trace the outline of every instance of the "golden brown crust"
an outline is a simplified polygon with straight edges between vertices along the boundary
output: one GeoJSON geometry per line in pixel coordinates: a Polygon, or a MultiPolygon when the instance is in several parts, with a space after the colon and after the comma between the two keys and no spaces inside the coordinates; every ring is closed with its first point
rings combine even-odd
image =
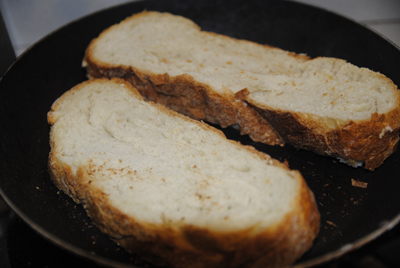
{"type": "Polygon", "coordinates": [[[365,163],[364,167],[371,171],[380,166],[386,158],[396,151],[399,138],[400,120],[400,111],[397,109],[385,115],[373,114],[371,120],[357,121],[351,121],[332,129],[327,129],[325,120],[291,112],[285,112],[264,107],[253,103],[246,88],[233,95],[228,92],[222,96],[216,93],[209,87],[197,82],[190,75],[183,75],[172,78],[166,74],[162,75],[146,74],[128,67],[121,67],[103,66],[90,62],[90,51],[85,59],[89,76],[93,78],[118,76],[128,81],[137,88],[142,95],[147,99],[161,104],[181,113],[225,127],[234,124],[238,124],[243,135],[248,134],[254,141],[274,145],[282,146],[287,142],[295,147],[313,151],[318,154],[339,157],[350,164],[365,163]],[[390,127],[390,131],[384,131],[385,127],[390,127]]]}
{"type": "MultiPolygon", "coordinates": [[[[339,126],[326,128],[326,119],[321,119],[315,116],[273,109],[261,105],[250,98],[248,90],[244,89],[235,94],[228,90],[222,94],[218,94],[211,88],[194,80],[191,76],[185,74],[175,77],[169,77],[168,74],[158,75],[148,72],[144,72],[131,66],[119,66],[96,61],[89,45],[86,51],[84,62],[89,77],[95,78],[104,77],[120,77],[128,81],[137,88],[146,99],[162,104],[174,110],[192,117],[225,127],[236,124],[240,126],[242,135],[248,134],[254,141],[274,145],[284,146],[285,143],[289,143],[296,147],[313,151],[319,154],[337,157],[354,166],[364,163],[366,169],[373,170],[381,165],[385,159],[395,151],[397,147],[399,131],[400,96],[397,101],[396,110],[388,114],[375,114],[371,116],[371,120],[344,122],[339,122],[339,126]]],[[[290,52],[288,56],[304,61],[310,60],[307,56],[290,52]]],[[[145,16],[150,12],[142,12],[127,19],[134,19],[140,16],[145,16]]],[[[218,36],[222,38],[233,39],[229,37],[209,32],[203,33],[218,36]]],[[[382,74],[381,79],[387,80],[392,84],[394,83],[382,74]]],[[[113,26],[103,32],[112,31],[113,26]]],[[[272,49],[279,49],[270,46],[264,45],[272,49]]],[[[91,42],[97,42],[98,38],[91,42]]]]}
{"type": "MultiPolygon", "coordinates": [[[[254,105],[253,108],[257,110],[281,135],[285,141],[300,149],[305,149],[316,152],[321,155],[327,155],[337,157],[349,162],[349,164],[356,163],[365,163],[365,168],[372,171],[381,165],[387,157],[396,151],[399,139],[400,121],[400,111],[396,109],[386,114],[372,114],[370,120],[349,121],[338,127],[333,129],[326,129],[326,123],[321,119],[315,119],[315,116],[311,119],[305,115],[292,112],[279,111],[254,105]]],[[[248,99],[249,103],[254,101],[248,99]]]]}
{"type": "MultiPolygon", "coordinates": [[[[286,216],[284,220],[258,234],[257,228],[233,232],[218,232],[189,225],[179,225],[168,223],[158,225],[139,222],[135,219],[124,214],[110,204],[108,196],[92,183],[96,174],[96,166],[84,166],[80,168],[75,176],[70,172],[70,168],[50,154],[49,161],[49,169],[51,177],[57,187],[62,190],[77,202],[82,203],[89,216],[100,230],[108,235],[116,242],[130,252],[157,265],[171,267],[285,267],[290,265],[312,246],[313,241],[319,232],[319,215],[314,198],[303,179],[299,193],[293,204],[293,211],[286,216]]],[[[297,172],[295,176],[302,176],[297,172]]]]}
{"type": "MultiPolygon", "coordinates": [[[[101,172],[102,167],[97,166],[91,161],[79,167],[75,175],[72,171],[71,167],[61,161],[57,156],[57,144],[51,131],[50,136],[51,151],[48,162],[50,176],[57,187],[71,197],[74,201],[83,205],[88,215],[99,229],[120,245],[137,256],[158,265],[173,267],[283,267],[291,264],[310,248],[319,231],[319,213],[313,195],[299,172],[295,171],[291,172],[293,179],[300,181],[300,190],[291,205],[292,209],[281,222],[262,230],[258,226],[238,231],[215,231],[186,224],[166,221],[162,224],[153,224],[140,221],[123,213],[117,208],[112,205],[107,195],[96,184],[96,178],[101,172]]],[[[230,141],[233,146],[239,146],[257,155],[267,163],[289,170],[288,166],[255,149],[251,146],[243,146],[235,141],[230,141]]],[[[223,133],[204,123],[193,120],[158,104],[154,104],[172,115],[184,118],[223,136],[223,133]]],[[[52,126],[57,120],[53,113],[49,112],[48,121],[52,126]]],[[[59,102],[55,102],[52,111],[58,107],[59,102]]],[[[125,80],[117,79],[121,83],[127,83],[125,80]]]]}
{"type": "Polygon", "coordinates": [[[70,166],[66,165],[59,161],[59,159],[54,156],[53,152],[50,152],[48,160],[48,168],[50,176],[57,188],[61,190],[73,199],[76,203],[81,204],[82,199],[79,195],[79,187],[76,186],[76,182],[75,177],[72,172],[70,166]]]}

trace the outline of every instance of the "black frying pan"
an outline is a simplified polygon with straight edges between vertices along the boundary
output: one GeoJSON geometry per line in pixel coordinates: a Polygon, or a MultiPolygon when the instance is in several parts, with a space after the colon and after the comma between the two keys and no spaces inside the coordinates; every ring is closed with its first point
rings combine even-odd
{"type": "MultiPolygon", "coordinates": [[[[86,79],[85,70],[81,68],[81,61],[86,47],[92,38],[96,37],[102,30],[132,14],[145,9],[163,11],[185,16],[193,20],[206,30],[267,44],[299,53],[305,53],[312,57],[329,56],[345,59],[354,64],[380,72],[391,78],[395,84],[400,85],[400,74],[399,70],[400,54],[399,48],[366,27],[344,17],[310,6],[294,2],[255,0],[213,0],[199,1],[173,0],[132,2],[131,3],[99,12],[71,23],[43,39],[21,56],[8,71],[0,82],[0,123],[1,129],[0,182],[1,192],[4,198],[16,213],[38,232],[55,243],[79,255],[100,263],[123,267],[137,264],[135,256],[127,254],[92,226],[82,207],[74,204],[70,198],[59,192],[50,180],[47,168],[47,159],[49,151],[49,127],[45,117],[51,105],[62,93],[86,79]]],[[[226,136],[252,146],[282,161],[288,160],[291,168],[300,170],[315,194],[321,214],[321,232],[314,245],[296,264],[300,267],[316,265],[340,256],[367,243],[395,225],[400,219],[400,179],[398,173],[400,155],[396,152],[379,168],[372,172],[360,168],[356,169],[346,166],[331,158],[319,156],[304,150],[298,151],[289,146],[283,148],[254,143],[246,136],[240,136],[236,130],[225,129],[226,136]],[[367,189],[351,186],[351,179],[368,183],[367,189]]]]}

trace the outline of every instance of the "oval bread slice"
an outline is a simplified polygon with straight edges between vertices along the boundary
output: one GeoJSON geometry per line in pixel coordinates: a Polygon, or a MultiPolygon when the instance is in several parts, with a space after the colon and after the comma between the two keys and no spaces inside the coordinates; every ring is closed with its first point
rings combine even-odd
{"type": "Polygon", "coordinates": [[[142,96],[125,79],[92,79],[76,86],[62,95],[53,105],[47,119],[51,125],[49,167],[51,177],[55,184],[78,203],[82,203],[88,214],[98,228],[121,246],[155,264],[176,267],[273,267],[290,265],[310,248],[319,230],[319,215],[314,197],[300,173],[289,169],[286,165],[255,149],[227,139],[223,133],[204,123],[187,117],[158,104],[144,101],[142,96]]]}
{"type": "Polygon", "coordinates": [[[291,144],[295,147],[314,151],[319,154],[336,157],[353,166],[365,164],[365,168],[373,170],[381,165],[386,158],[396,150],[399,138],[400,120],[400,92],[391,80],[381,74],[365,68],[357,67],[340,59],[319,57],[314,59],[277,48],[203,31],[191,20],[167,13],[143,12],[134,15],[107,29],[91,42],[87,49],[83,64],[87,69],[89,77],[121,77],[131,82],[146,98],[160,103],[182,113],[226,127],[235,124],[240,126],[242,134],[249,134],[253,140],[273,145],[291,144]]]}

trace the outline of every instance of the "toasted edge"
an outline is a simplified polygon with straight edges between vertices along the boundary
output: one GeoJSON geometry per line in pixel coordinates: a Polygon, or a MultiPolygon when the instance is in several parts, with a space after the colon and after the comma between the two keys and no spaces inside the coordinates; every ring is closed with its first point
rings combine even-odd
{"type": "MultiPolygon", "coordinates": [[[[224,128],[231,125],[239,125],[242,135],[249,135],[252,140],[266,144],[283,146],[288,143],[297,148],[309,150],[321,155],[333,156],[354,167],[362,165],[367,169],[372,171],[381,165],[390,155],[396,151],[399,138],[400,120],[400,99],[397,100],[398,108],[386,114],[373,114],[370,119],[353,121],[338,125],[334,128],[326,129],[327,120],[316,116],[286,111],[276,110],[263,106],[251,99],[245,89],[234,94],[228,91],[224,94],[218,94],[210,87],[196,81],[189,75],[185,74],[171,78],[168,74],[158,75],[147,72],[143,72],[131,66],[120,66],[96,61],[92,56],[91,46],[89,45],[86,51],[83,63],[90,78],[110,77],[120,77],[130,82],[146,99],[162,104],[174,110],[197,119],[220,125],[224,128]]],[[[132,19],[138,16],[144,16],[149,12],[141,12],[127,19],[132,19]]],[[[309,57],[291,52],[289,56],[307,58],[309,57]]],[[[101,38],[101,33],[91,44],[101,38]]],[[[396,87],[391,80],[382,75],[383,78],[389,80],[396,87]]],[[[205,33],[223,36],[218,34],[205,32],[205,33]]],[[[105,30],[110,31],[113,26],[105,30]]]]}
{"type": "Polygon", "coordinates": [[[296,148],[309,150],[321,155],[325,155],[335,157],[341,161],[355,167],[365,163],[365,169],[372,171],[382,165],[385,159],[397,150],[399,138],[400,124],[400,99],[395,100],[397,103],[396,108],[385,114],[373,113],[369,119],[363,120],[351,120],[347,122],[340,122],[330,118],[322,117],[301,113],[282,111],[263,106],[251,99],[248,94],[242,92],[241,97],[271,124],[281,135],[285,142],[290,144],[296,148]]]}
{"type": "MultiPolygon", "coordinates": [[[[174,226],[150,224],[139,221],[123,213],[109,203],[106,194],[91,183],[90,167],[81,166],[74,176],[71,167],[61,161],[50,151],[48,163],[50,176],[57,187],[69,196],[77,203],[82,204],[88,215],[102,232],[107,234],[117,243],[138,256],[157,265],[164,265],[172,267],[279,267],[289,266],[310,248],[319,231],[320,217],[313,193],[309,189],[301,175],[297,170],[292,172],[301,182],[300,190],[293,203],[293,210],[283,220],[260,233],[252,235],[252,229],[234,232],[216,232],[190,225],[181,226],[178,228],[174,226]]],[[[288,166],[249,146],[243,146],[269,163],[289,170],[288,166]]],[[[187,120],[191,120],[221,135],[222,133],[204,123],[185,117],[187,120]]],[[[178,116],[184,116],[154,103],[166,112],[178,116]]],[[[47,118],[50,124],[55,123],[50,111],[47,118]]],[[[52,109],[56,108],[62,97],[52,105],[52,109]]],[[[241,146],[238,142],[230,141],[233,146],[241,146]]],[[[75,90],[79,90],[79,86],[66,93],[69,94],[75,90]]],[[[50,144],[55,147],[54,141],[50,139],[50,144]]],[[[118,79],[119,83],[125,82],[118,79]]]]}

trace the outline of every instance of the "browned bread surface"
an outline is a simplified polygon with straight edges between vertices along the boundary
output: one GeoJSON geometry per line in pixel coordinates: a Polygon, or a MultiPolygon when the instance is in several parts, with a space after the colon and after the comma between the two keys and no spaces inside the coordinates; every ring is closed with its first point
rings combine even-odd
{"type": "Polygon", "coordinates": [[[311,59],[307,56],[286,51],[273,47],[203,31],[190,20],[166,13],[144,12],[135,15],[107,29],[88,46],[83,63],[87,69],[89,77],[121,77],[133,84],[145,98],[162,104],[187,115],[226,127],[238,124],[242,134],[248,134],[255,141],[273,145],[291,144],[296,147],[314,151],[319,154],[334,156],[353,166],[364,165],[368,170],[373,170],[381,165],[386,158],[396,150],[399,137],[400,121],[400,94],[393,82],[383,75],[364,68],[357,67],[340,59],[322,58],[311,59]]]}
{"type": "Polygon", "coordinates": [[[319,230],[319,215],[313,195],[299,172],[290,170],[286,165],[251,147],[226,139],[223,133],[202,122],[189,118],[158,104],[144,101],[141,95],[125,80],[115,78],[90,80],[78,85],[65,93],[54,103],[48,115],[48,120],[51,125],[50,140],[49,171],[55,185],[84,207],[97,227],[126,249],[157,265],[175,267],[285,267],[291,264],[310,248],[319,230]]]}

